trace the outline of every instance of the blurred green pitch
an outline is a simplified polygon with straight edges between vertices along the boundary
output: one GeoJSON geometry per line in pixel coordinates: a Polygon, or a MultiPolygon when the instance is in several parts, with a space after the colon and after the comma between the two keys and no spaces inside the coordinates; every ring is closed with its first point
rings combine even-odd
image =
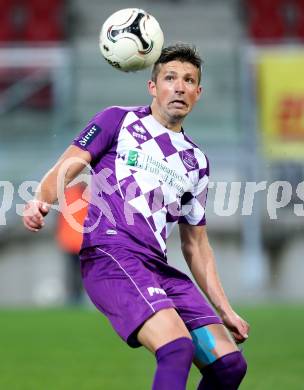
{"type": "MultiPolygon", "coordinates": [[[[134,390],[150,390],[155,366],[154,358],[142,348],[133,350],[126,346],[114,333],[105,319],[97,311],[84,308],[64,309],[32,310],[0,310],[0,346],[1,350],[0,365],[0,389],[11,390],[111,390],[117,389],[134,390]]],[[[252,329],[250,339],[244,346],[245,355],[250,365],[246,379],[240,389],[255,390],[284,389],[297,390],[304,389],[303,379],[304,367],[304,340],[303,336],[304,306],[280,305],[282,306],[255,306],[238,308],[239,313],[250,322],[252,329]]],[[[197,370],[192,368],[188,389],[195,389],[199,378],[197,370]]]]}

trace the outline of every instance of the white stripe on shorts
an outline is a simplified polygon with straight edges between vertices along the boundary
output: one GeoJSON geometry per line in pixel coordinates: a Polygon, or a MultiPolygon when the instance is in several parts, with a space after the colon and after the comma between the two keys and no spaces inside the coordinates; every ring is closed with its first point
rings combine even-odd
{"type": "Polygon", "coordinates": [[[208,318],[217,318],[217,316],[200,316],[202,317],[198,317],[184,322],[186,323],[184,324],[197,320],[197,319],[208,318]]]}
{"type": "Polygon", "coordinates": [[[168,301],[172,303],[172,300],[169,298],[165,298],[167,299],[162,299],[155,301],[151,303],[152,305],[156,304],[160,302],[168,301]]]}
{"type": "Polygon", "coordinates": [[[135,282],[132,278],[116,259],[109,253],[103,250],[98,247],[97,248],[98,250],[104,253],[110,257],[111,257],[114,262],[116,262],[116,263],[128,277],[131,281],[142,297],[149,306],[154,313],[155,313],[155,309],[153,307],[147,300],[140,290],[136,283],[135,282]]]}

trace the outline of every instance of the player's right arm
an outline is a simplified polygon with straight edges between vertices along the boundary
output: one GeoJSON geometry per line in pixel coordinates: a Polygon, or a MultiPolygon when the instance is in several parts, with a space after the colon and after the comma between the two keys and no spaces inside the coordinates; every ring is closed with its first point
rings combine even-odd
{"type": "Polygon", "coordinates": [[[75,178],[76,178],[81,171],[91,162],[91,154],[87,151],[80,148],[74,145],[70,145],[64,152],[53,167],[48,171],[41,181],[36,191],[35,198],[26,205],[23,214],[23,222],[25,227],[31,231],[36,232],[40,230],[44,225],[44,217],[48,214],[50,207],[58,198],[58,178],[63,181],[64,188],[75,178]]]}
{"type": "MultiPolygon", "coordinates": [[[[110,149],[117,137],[121,122],[128,111],[120,107],[108,107],[94,116],[87,125],[74,140],[72,146],[68,147],[51,170],[43,178],[36,192],[35,199],[26,205],[23,218],[24,224],[30,231],[38,231],[44,226],[44,216],[48,213],[50,206],[58,199],[58,177],[60,183],[66,186],[81,172],[86,165],[96,163],[110,149]]],[[[59,190],[61,194],[62,186],[59,190]]]]}

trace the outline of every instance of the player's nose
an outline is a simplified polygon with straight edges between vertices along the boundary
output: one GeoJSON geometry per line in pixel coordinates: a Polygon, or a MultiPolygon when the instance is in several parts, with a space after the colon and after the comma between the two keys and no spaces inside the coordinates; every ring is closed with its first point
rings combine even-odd
{"type": "Polygon", "coordinates": [[[175,92],[179,94],[183,94],[185,91],[184,81],[181,79],[176,79],[175,84],[175,92]]]}

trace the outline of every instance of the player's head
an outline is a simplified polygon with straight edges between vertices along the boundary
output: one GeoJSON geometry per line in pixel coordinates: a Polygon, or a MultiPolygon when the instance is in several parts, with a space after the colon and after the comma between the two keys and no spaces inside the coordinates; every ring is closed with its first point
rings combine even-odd
{"type": "Polygon", "coordinates": [[[197,68],[198,74],[198,85],[201,80],[202,66],[203,62],[197,51],[195,47],[184,43],[177,43],[177,44],[163,48],[160,56],[156,62],[155,61],[152,71],[151,78],[152,82],[153,80],[156,84],[158,75],[163,64],[173,61],[187,62],[192,64],[193,66],[197,68]]]}
{"type": "Polygon", "coordinates": [[[153,67],[151,79],[148,83],[149,93],[153,96],[152,106],[152,114],[168,127],[178,131],[184,118],[192,109],[200,97],[202,89],[200,85],[202,60],[197,53],[195,48],[185,44],[176,44],[176,45],[164,48],[159,58],[153,67]]]}

